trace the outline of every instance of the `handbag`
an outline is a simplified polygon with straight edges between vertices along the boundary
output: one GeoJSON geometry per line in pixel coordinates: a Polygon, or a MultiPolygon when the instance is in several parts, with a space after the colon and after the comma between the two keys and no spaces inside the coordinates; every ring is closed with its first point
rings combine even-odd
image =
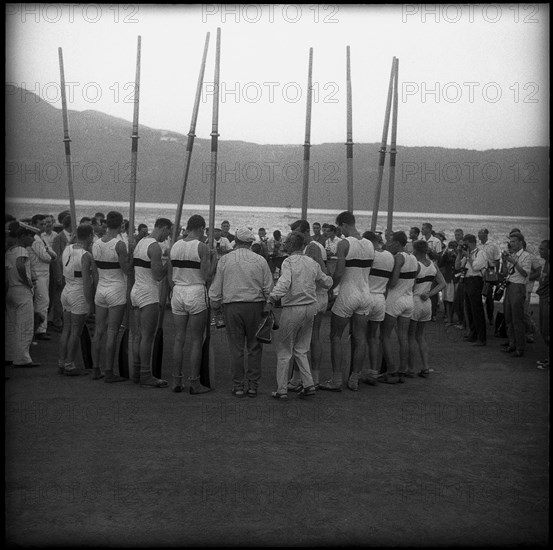
{"type": "Polygon", "coordinates": [[[256,338],[260,343],[270,344],[272,341],[272,330],[278,328],[275,319],[273,312],[271,311],[264,317],[260,323],[256,333],[256,338]]]}
{"type": "Polygon", "coordinates": [[[484,276],[484,282],[487,283],[497,283],[499,280],[499,276],[497,272],[494,267],[488,267],[485,269],[484,276]]]}

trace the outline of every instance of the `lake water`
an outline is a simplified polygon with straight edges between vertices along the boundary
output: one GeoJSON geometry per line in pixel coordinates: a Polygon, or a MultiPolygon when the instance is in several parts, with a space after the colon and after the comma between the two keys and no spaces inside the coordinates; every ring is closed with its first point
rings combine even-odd
{"type": "MultiPolygon", "coordinates": [[[[435,231],[443,231],[448,239],[452,239],[455,228],[462,228],[464,232],[476,234],[480,228],[485,227],[490,231],[490,240],[504,248],[508,233],[517,226],[525,236],[530,251],[537,253],[537,248],[541,240],[549,238],[549,220],[544,218],[456,215],[458,214],[415,213],[399,212],[394,214],[394,230],[403,230],[408,231],[411,226],[420,226],[425,222],[431,223],[435,231]]],[[[249,226],[256,232],[260,227],[264,227],[269,235],[277,228],[285,235],[289,230],[289,224],[300,218],[301,208],[217,206],[215,213],[215,224],[218,228],[223,220],[229,220],[232,232],[239,226],[249,226]]],[[[61,200],[17,199],[6,198],[5,212],[18,218],[31,216],[38,213],[56,215],[61,211],[69,208],[68,201],[61,200]]],[[[144,223],[152,230],[155,220],[160,217],[175,218],[176,204],[136,203],[135,224],[144,223]]],[[[76,201],[77,217],[92,216],[99,211],[105,214],[111,210],[118,210],[128,219],[129,211],[128,203],[118,202],[107,203],[99,201],[76,201]]],[[[308,221],[312,224],[316,221],[320,223],[334,223],[339,210],[308,210],[308,221]]],[[[187,219],[194,214],[200,214],[208,220],[209,212],[209,205],[184,205],[181,224],[185,225],[187,219]]],[[[371,228],[371,213],[367,211],[356,211],[357,227],[362,232],[371,228]]],[[[387,222],[387,215],[384,210],[378,217],[377,230],[384,230],[387,222]]]]}

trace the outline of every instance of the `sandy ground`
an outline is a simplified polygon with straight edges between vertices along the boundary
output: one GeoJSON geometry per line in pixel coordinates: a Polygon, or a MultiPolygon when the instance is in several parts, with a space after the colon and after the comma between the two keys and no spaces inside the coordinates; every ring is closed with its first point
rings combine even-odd
{"type": "MultiPolygon", "coordinates": [[[[491,335],[487,348],[476,348],[462,341],[462,333],[439,322],[427,325],[433,372],[429,379],[413,378],[400,385],[362,386],[359,392],[321,393],[302,401],[293,393],[286,404],[268,397],[275,388],[275,353],[272,344],[264,347],[263,375],[257,399],[232,397],[225,332],[212,329],[216,373],[213,392],[200,396],[173,393],[168,389],[143,389],[129,381],[109,385],[86,376],[73,378],[56,375],[57,336],[32,348],[32,356],[43,365],[34,369],[5,369],[10,378],[5,384],[6,430],[6,543],[12,546],[254,546],[259,545],[508,546],[548,544],[549,371],[537,370],[535,362],[547,354],[542,341],[529,345],[526,356],[518,360],[498,351],[501,341],[491,335]]],[[[170,380],[172,319],[170,312],[165,319],[166,362],[162,373],[170,380]]],[[[330,374],[329,341],[325,340],[323,374],[330,374]]],[[[329,335],[329,315],[324,318],[321,334],[329,335]]],[[[350,344],[345,334],[343,343],[346,353],[350,344]]]]}

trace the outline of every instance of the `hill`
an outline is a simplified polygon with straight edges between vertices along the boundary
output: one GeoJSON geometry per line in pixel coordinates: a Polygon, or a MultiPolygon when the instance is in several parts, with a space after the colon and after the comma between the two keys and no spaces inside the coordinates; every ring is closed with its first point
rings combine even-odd
{"type": "MultiPolygon", "coordinates": [[[[395,207],[396,211],[521,216],[548,216],[549,147],[530,147],[481,151],[432,147],[406,147],[398,146],[395,188],[395,207]]],[[[62,199],[68,197],[61,111],[27,91],[19,90],[6,96],[6,197],[16,197],[62,199]]],[[[298,207],[301,203],[303,151],[302,145],[264,145],[219,139],[217,201],[220,205],[298,207]]],[[[69,118],[75,193],[77,199],[127,201],[129,194],[131,122],[88,109],[82,112],[69,111],[69,118]]],[[[182,134],[140,126],[137,201],[176,203],[182,178],[187,137],[182,134]]],[[[309,208],[346,208],[346,176],[345,145],[340,142],[312,146],[309,208]]],[[[379,144],[354,144],[354,205],[359,210],[372,210],[377,177],[379,144]]],[[[210,157],[210,141],[196,138],[185,201],[190,204],[205,204],[209,203],[210,157]]],[[[388,171],[386,166],[380,209],[386,209],[387,201],[388,171]]]]}

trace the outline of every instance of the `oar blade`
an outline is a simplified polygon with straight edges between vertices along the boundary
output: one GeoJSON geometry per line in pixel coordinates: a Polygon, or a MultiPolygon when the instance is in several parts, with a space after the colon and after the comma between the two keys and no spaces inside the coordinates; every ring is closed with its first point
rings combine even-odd
{"type": "Polygon", "coordinates": [[[162,369],[163,353],[163,328],[159,327],[156,332],[154,339],[152,351],[152,372],[153,376],[157,378],[161,378],[162,369]]]}
{"type": "Polygon", "coordinates": [[[81,353],[84,366],[85,369],[93,369],[93,364],[90,333],[87,325],[85,324],[81,333],[80,338],[81,353]]]}
{"type": "Polygon", "coordinates": [[[129,356],[128,352],[129,348],[129,329],[125,328],[120,340],[118,357],[119,371],[119,375],[125,378],[130,378],[129,369],[129,356]]]}

